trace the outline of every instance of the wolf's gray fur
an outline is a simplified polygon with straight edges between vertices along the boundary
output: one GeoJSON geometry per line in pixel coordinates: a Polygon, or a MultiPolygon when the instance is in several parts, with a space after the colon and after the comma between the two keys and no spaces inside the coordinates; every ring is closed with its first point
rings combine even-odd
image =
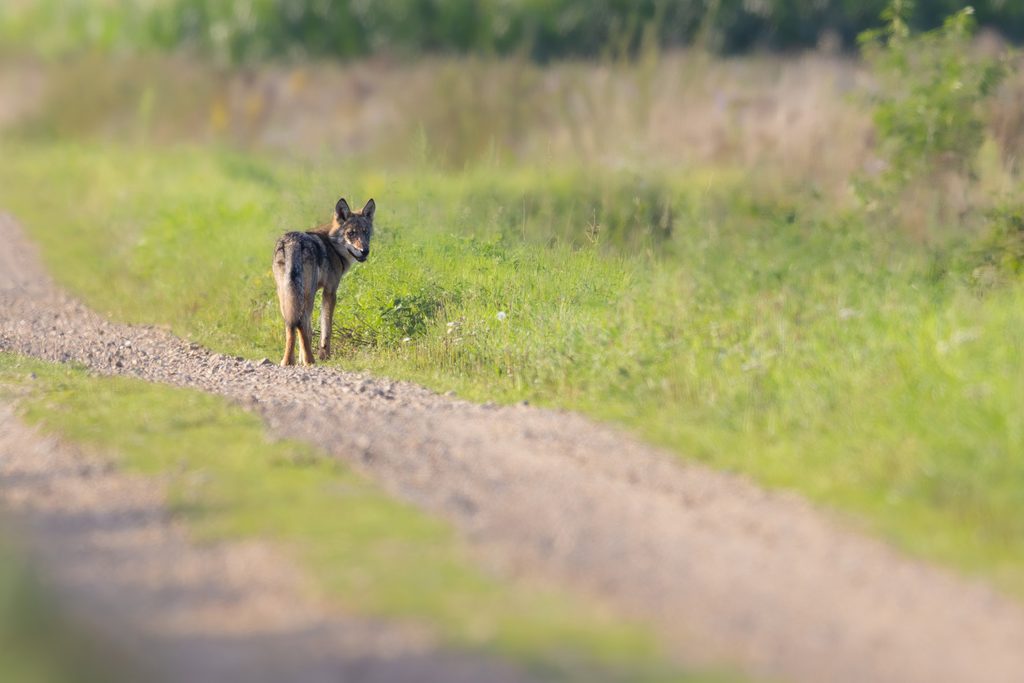
{"type": "Polygon", "coordinates": [[[336,205],[332,223],[307,232],[288,232],[279,239],[276,245],[272,268],[276,283],[281,312],[285,323],[285,347],[282,365],[293,365],[295,334],[299,336],[302,363],[308,365],[314,363],[311,345],[312,333],[311,321],[315,292],[322,288],[320,359],[330,357],[331,329],[337,289],[342,278],[355,261],[364,262],[369,255],[375,209],[375,202],[371,198],[360,212],[352,212],[346,200],[341,197],[336,205]]]}

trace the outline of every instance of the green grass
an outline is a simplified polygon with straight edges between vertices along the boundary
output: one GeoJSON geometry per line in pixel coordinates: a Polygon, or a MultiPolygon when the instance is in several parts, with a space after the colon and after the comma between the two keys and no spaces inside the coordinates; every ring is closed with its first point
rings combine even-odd
{"type": "Polygon", "coordinates": [[[0,680],[21,683],[106,683],[128,679],[111,658],[111,654],[82,634],[76,627],[62,616],[59,608],[32,574],[32,569],[20,554],[16,545],[4,534],[0,539],[0,680]]]}
{"type": "MultiPolygon", "coordinates": [[[[683,675],[667,663],[652,635],[646,629],[545,587],[525,583],[510,585],[476,568],[447,525],[392,500],[337,461],[299,443],[268,440],[258,419],[214,396],[126,379],[91,377],[85,371],[0,353],[0,393],[18,393],[26,418],[65,438],[115,455],[122,467],[168,480],[170,509],[186,521],[197,539],[270,538],[292,550],[317,579],[326,596],[357,613],[418,620],[437,630],[453,646],[507,656],[543,677],[556,680],[657,681],[727,681],[707,674],[683,675]]],[[[0,600],[0,626],[4,623],[4,608],[0,600]]]]}
{"type": "Polygon", "coordinates": [[[379,223],[371,260],[343,281],[337,318],[339,366],[407,378],[473,398],[564,406],[621,423],[682,455],[805,494],[920,555],[992,578],[1024,596],[1024,468],[1024,288],[1018,280],[984,291],[943,265],[971,261],[967,250],[931,251],[822,206],[811,197],[764,191],[735,173],[699,173],[643,175],[566,169],[520,170],[483,167],[449,175],[428,168],[398,172],[283,162],[195,148],[169,150],[7,144],[0,172],[0,204],[23,220],[56,276],[100,311],[134,322],[168,322],[176,331],[226,352],[278,358],[281,335],[268,262],[276,234],[324,219],[340,190],[355,204],[376,197],[379,223]]]}

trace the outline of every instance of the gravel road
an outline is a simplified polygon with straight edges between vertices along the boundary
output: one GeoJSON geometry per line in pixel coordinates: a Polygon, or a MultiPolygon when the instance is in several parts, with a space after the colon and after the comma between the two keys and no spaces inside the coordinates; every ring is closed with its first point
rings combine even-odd
{"type": "Polygon", "coordinates": [[[653,625],[678,658],[698,665],[727,660],[756,675],[795,681],[883,682],[1024,681],[1024,607],[982,584],[904,556],[885,544],[859,534],[795,496],[765,491],[745,480],[684,461],[643,444],[617,430],[568,413],[529,408],[481,406],[440,396],[417,386],[325,368],[283,368],[214,354],[159,329],[109,323],[58,289],[46,276],[13,218],[0,220],[0,348],[51,360],[82,363],[98,373],[126,375],[220,394],[261,415],[274,433],[314,443],[368,475],[397,496],[449,520],[486,564],[508,575],[526,575],[563,584],[653,625]]]}

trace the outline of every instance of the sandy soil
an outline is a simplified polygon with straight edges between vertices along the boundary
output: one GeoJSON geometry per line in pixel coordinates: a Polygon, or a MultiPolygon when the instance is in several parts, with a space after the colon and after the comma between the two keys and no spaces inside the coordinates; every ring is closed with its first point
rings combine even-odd
{"type": "Polygon", "coordinates": [[[485,562],[502,572],[556,581],[652,624],[679,659],[698,664],[727,660],[754,674],[796,681],[917,681],[1024,681],[1024,608],[982,584],[908,558],[884,544],[860,534],[794,496],[763,491],[745,480],[683,461],[574,414],[528,408],[481,406],[443,397],[413,385],[324,368],[280,368],[214,354],[158,329],[114,324],[99,317],[52,285],[13,219],[0,218],[0,347],[55,361],[83,363],[95,371],[191,387],[223,395],[260,414],[275,433],[315,443],[373,478],[394,494],[451,521],[485,562]]]}

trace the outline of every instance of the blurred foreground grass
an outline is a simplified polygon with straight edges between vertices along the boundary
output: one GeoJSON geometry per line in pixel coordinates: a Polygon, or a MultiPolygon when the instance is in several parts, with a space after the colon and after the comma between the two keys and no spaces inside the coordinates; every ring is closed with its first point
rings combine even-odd
{"type": "MultiPolygon", "coordinates": [[[[391,499],[337,461],[298,443],[269,441],[258,418],[209,395],[127,379],[90,377],[85,371],[0,353],[0,393],[17,391],[27,419],[50,432],[117,458],[117,463],[131,471],[160,475],[168,484],[170,505],[200,541],[250,537],[270,539],[295,552],[323,589],[324,596],[357,613],[418,620],[437,630],[450,645],[508,657],[544,680],[617,681],[722,681],[735,679],[707,674],[684,675],[669,665],[648,630],[541,585],[510,585],[476,568],[447,526],[391,499]]],[[[5,626],[15,622],[20,633],[35,623],[21,607],[20,593],[5,601],[10,569],[0,564],[0,646],[9,633],[5,626]]],[[[35,648],[48,646],[43,634],[34,634],[35,648]]],[[[79,680],[57,677],[37,680],[79,680]]]]}
{"type": "Polygon", "coordinates": [[[8,535],[0,536],[0,680],[16,683],[110,683],[121,679],[104,652],[105,665],[100,665],[101,655],[98,649],[61,616],[60,611],[39,581],[33,578],[30,566],[20,555],[15,545],[8,542],[8,535]]]}
{"type": "Polygon", "coordinates": [[[53,274],[100,311],[133,322],[169,323],[175,331],[225,352],[278,358],[281,337],[269,261],[275,235],[325,220],[338,193],[359,204],[374,195],[379,207],[374,257],[344,280],[337,317],[337,364],[413,380],[480,400],[529,400],[611,419],[686,456],[753,476],[767,485],[794,489],[832,507],[920,555],[994,578],[1020,595],[1024,590],[1024,451],[1024,286],[1011,276],[978,277],[979,245],[966,235],[927,247],[801,193],[761,191],[743,175],[720,172],[652,175],[553,168],[382,171],[289,162],[203,148],[160,149],[6,143],[0,173],[0,204],[15,214],[39,242],[53,274]]]}

